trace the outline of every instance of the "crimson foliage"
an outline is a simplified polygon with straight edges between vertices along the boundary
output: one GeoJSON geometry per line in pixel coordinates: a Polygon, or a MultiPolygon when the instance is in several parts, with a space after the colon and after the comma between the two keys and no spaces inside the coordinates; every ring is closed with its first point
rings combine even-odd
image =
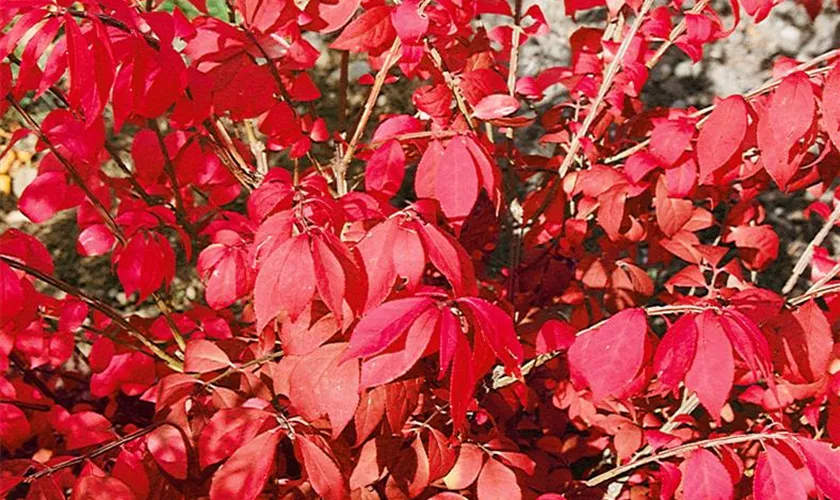
{"type": "MultiPolygon", "coordinates": [[[[10,142],[35,134],[40,172],[19,198],[19,210],[37,224],[61,211],[75,209],[79,231],[76,248],[82,256],[107,256],[131,305],[157,309],[157,315],[128,313],[55,277],[50,251],[33,236],[11,229],[0,235],[0,323],[2,494],[30,498],[260,498],[601,498],[840,498],[840,395],[840,265],[821,244],[840,217],[840,204],[831,197],[840,168],[840,72],[835,51],[808,62],[777,59],[771,82],[743,96],[730,96],[705,109],[647,109],[639,98],[650,71],[671,46],[698,62],[706,45],[731,34],[706,0],[682,11],[679,2],[566,0],[566,11],[605,9],[606,28],[580,27],[570,34],[571,64],[523,76],[518,70],[520,46],[549,30],[539,7],[519,0],[402,0],[234,0],[227,21],[206,15],[205,0],[191,0],[197,16],[123,0],[3,0],[0,4],[0,109],[24,123],[10,142]],[[805,213],[825,222],[781,288],[778,239],[764,205],[807,191],[816,200],[805,213]],[[193,270],[204,284],[204,295],[190,302],[169,294],[176,274],[187,280],[193,270]],[[381,112],[382,88],[412,88],[410,108],[381,112]],[[515,137],[525,125],[543,130],[541,155],[515,137]],[[366,61],[372,72],[350,82],[349,60],[366,61]],[[553,85],[565,95],[553,108],[540,103],[553,85]],[[349,94],[361,90],[367,99],[359,109],[348,109],[349,94]],[[51,110],[40,120],[27,111],[35,101],[51,110]]],[[[776,2],[749,0],[742,8],[758,22],[776,2]]]]}

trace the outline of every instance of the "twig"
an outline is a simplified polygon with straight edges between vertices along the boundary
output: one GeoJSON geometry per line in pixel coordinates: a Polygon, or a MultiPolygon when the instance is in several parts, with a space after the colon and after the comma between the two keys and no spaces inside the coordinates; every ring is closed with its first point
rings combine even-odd
{"type": "Polygon", "coordinates": [[[51,407],[49,405],[41,404],[31,403],[3,398],[0,398],[0,404],[7,404],[15,406],[21,409],[36,411],[40,411],[45,412],[50,411],[51,407]]]}
{"type": "Polygon", "coordinates": [[[840,283],[834,283],[829,285],[825,285],[806,292],[789,300],[788,299],[788,304],[795,307],[804,303],[812,299],[835,293],[840,293],[840,283]]]}
{"type": "Polygon", "coordinates": [[[214,143],[221,153],[220,158],[223,164],[246,191],[251,191],[260,185],[260,181],[247,166],[248,164],[237,150],[225,128],[218,122],[218,118],[214,117],[204,121],[203,125],[210,135],[214,143]]]}
{"type": "MultiPolygon", "coordinates": [[[[840,49],[833,49],[798,65],[776,78],[771,79],[743,95],[746,100],[750,100],[767,93],[779,85],[783,79],[792,74],[801,71],[805,71],[809,77],[812,77],[827,72],[834,68],[834,65],[824,67],[813,70],[808,70],[821,63],[836,57],[840,56],[840,49]]],[[[648,146],[650,142],[650,138],[648,138],[604,160],[603,163],[607,165],[617,163],[648,146]]],[[[716,108],[716,104],[712,104],[691,114],[691,118],[699,118],[704,117],[709,114],[716,108]]],[[[702,121],[697,123],[698,126],[702,125],[702,121]]]]}
{"type": "Polygon", "coordinates": [[[185,204],[181,194],[174,167],[172,160],[169,155],[162,131],[156,119],[148,119],[148,125],[155,133],[164,161],[164,170],[170,181],[174,196],[175,202],[175,212],[187,231],[194,236],[194,230],[188,219],[185,204]]]}
{"type": "Polygon", "coordinates": [[[18,261],[0,254],[0,260],[10,266],[26,273],[68,294],[77,298],[89,306],[99,311],[112,320],[118,326],[140,342],[159,358],[165,362],[175,371],[183,372],[182,363],[167,353],[148,339],[140,330],[129,322],[117,311],[107,304],[95,298],[89,296],[77,288],[18,261]]]}
{"type": "Polygon", "coordinates": [[[77,465],[97,457],[121,446],[125,444],[148,434],[160,426],[166,424],[165,422],[156,422],[142,429],[136,431],[83,455],[46,468],[26,477],[23,482],[28,483],[50,475],[60,470],[77,465]]]}
{"type": "Polygon", "coordinates": [[[594,487],[632,471],[644,465],[679,455],[692,450],[703,448],[712,448],[720,446],[743,443],[747,442],[769,440],[785,440],[790,439],[794,436],[790,433],[781,432],[769,434],[751,434],[731,436],[727,436],[688,443],[639,460],[629,463],[606,472],[585,481],[584,484],[589,487],[594,487]]]}
{"type": "Polygon", "coordinates": [[[782,289],[782,293],[786,295],[793,289],[798,280],[810,263],[812,259],[815,247],[819,246],[828,235],[833,227],[840,219],[840,203],[837,203],[830,215],[826,220],[820,230],[808,244],[805,250],[800,256],[794,267],[791,275],[782,289]]]}
{"type": "Polygon", "coordinates": [[[261,365],[267,362],[285,355],[283,351],[278,351],[252,360],[242,364],[239,366],[233,366],[215,377],[203,383],[204,387],[212,386],[227,377],[231,375],[256,365],[261,365]]]}
{"type": "Polygon", "coordinates": [[[840,273],[840,261],[838,261],[833,267],[810,287],[805,293],[806,294],[810,293],[820,288],[831,280],[835,277],[840,273]]]}
{"type": "MultiPolygon", "coordinates": [[[[699,399],[694,392],[689,396],[684,398],[680,406],[674,414],[670,416],[666,423],[661,426],[659,430],[665,433],[669,433],[675,429],[679,425],[678,418],[685,415],[689,415],[695,411],[700,403],[699,399]]],[[[616,497],[620,494],[624,481],[618,479],[607,486],[607,493],[612,497],[616,497]]],[[[653,447],[649,444],[634,454],[630,462],[631,463],[637,462],[654,451],[653,447]]]]}
{"type": "Polygon", "coordinates": [[[476,124],[471,116],[465,99],[454,77],[446,66],[438,50],[426,41],[427,48],[435,66],[441,73],[447,86],[452,94],[456,102],[456,106],[470,128],[474,133],[476,130],[476,124]]]}
{"type": "Polygon", "coordinates": [[[366,101],[363,112],[356,127],[353,135],[340,161],[335,162],[333,166],[335,173],[338,195],[342,196],[347,193],[346,173],[350,162],[357,148],[366,126],[371,116],[385,80],[391,67],[399,60],[401,44],[399,37],[396,37],[388,52],[387,53],[382,65],[375,78],[374,83],[366,101]]]}
{"type": "Polygon", "coordinates": [[[634,37],[644,20],[645,16],[652,6],[654,0],[645,0],[640,9],[631,27],[607,69],[595,100],[590,104],[590,109],[580,128],[573,137],[568,150],[559,169],[559,176],[563,179],[576,158],[581,145],[581,139],[585,137],[599,112],[600,107],[606,97],[619,70],[621,62],[629,47],[634,37]]]}
{"type": "Polygon", "coordinates": [[[55,393],[34,373],[28,368],[23,360],[14,352],[9,353],[9,359],[12,364],[22,372],[24,380],[36,387],[43,395],[57,402],[58,399],[55,393]]]}
{"type": "MultiPolygon", "coordinates": [[[[645,313],[650,317],[685,313],[692,312],[699,313],[711,308],[691,305],[675,305],[671,306],[652,306],[644,309],[645,313]]],[[[560,351],[552,351],[535,357],[522,365],[521,370],[523,377],[526,376],[535,369],[543,365],[549,361],[559,356],[560,351]]],[[[502,374],[501,376],[494,376],[491,384],[492,390],[497,390],[513,384],[519,380],[515,377],[502,374]]],[[[575,336],[580,336],[586,333],[594,331],[598,329],[606,323],[610,318],[608,318],[577,332],[575,336]]]]}
{"type": "MultiPolygon", "coordinates": [[[[676,40],[688,27],[684,16],[678,24],[671,31],[667,40],[659,46],[657,50],[651,58],[651,59],[647,61],[646,66],[648,69],[652,69],[658,62],[667,50],[673,45],[676,40]]],[[[690,14],[697,14],[703,10],[708,4],[710,0],[699,0],[689,11],[690,14]]]]}
{"type": "Polygon", "coordinates": [[[17,112],[23,117],[30,129],[34,131],[38,137],[48,148],[65,168],[73,180],[84,193],[97,212],[101,217],[110,230],[121,244],[126,244],[126,239],[121,229],[108,210],[96,196],[91,192],[86,183],[76,169],[58,150],[31,115],[13,98],[11,94],[7,94],[6,99],[17,112]]]}

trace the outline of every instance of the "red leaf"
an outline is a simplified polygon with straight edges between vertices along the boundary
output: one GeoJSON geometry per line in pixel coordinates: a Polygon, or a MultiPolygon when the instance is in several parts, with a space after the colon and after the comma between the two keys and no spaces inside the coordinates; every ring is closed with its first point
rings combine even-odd
{"type": "Polygon", "coordinates": [[[73,487],[73,489],[70,500],[95,500],[103,498],[107,498],[110,500],[134,500],[137,498],[128,486],[121,481],[113,477],[99,477],[90,475],[80,478],[73,487]]]}
{"type": "Polygon", "coordinates": [[[739,150],[746,135],[748,122],[748,110],[746,102],[741,96],[731,96],[717,103],[715,108],[706,120],[700,131],[697,142],[697,157],[700,169],[700,177],[701,183],[719,168],[728,163],[739,150]]]}
{"type": "Polygon", "coordinates": [[[365,315],[352,332],[349,347],[344,355],[344,359],[349,359],[353,357],[364,358],[380,353],[390,345],[424,312],[433,304],[434,300],[428,297],[413,297],[387,302],[365,315]]]}
{"type": "Polygon", "coordinates": [[[229,358],[225,352],[214,343],[207,340],[193,340],[187,343],[184,361],[184,369],[188,372],[203,373],[217,370],[233,366],[229,358]]]}
{"type": "Polygon", "coordinates": [[[457,296],[474,296],[479,295],[472,261],[458,241],[431,224],[419,225],[419,231],[423,245],[429,260],[448,280],[457,296]]]}
{"type": "Polygon", "coordinates": [[[156,429],[147,437],[146,445],[150,453],[158,465],[168,474],[177,479],[185,479],[187,476],[188,458],[187,447],[182,432],[177,428],[171,425],[162,425],[156,429]]]}
{"type": "Polygon", "coordinates": [[[675,390],[684,377],[694,360],[697,347],[698,332],[695,314],[687,314],[680,317],[668,330],[657,348],[654,358],[653,370],[658,374],[659,382],[675,390]]]}
{"type": "Polygon", "coordinates": [[[385,414],[386,398],[386,389],[379,387],[375,389],[367,391],[361,396],[359,405],[354,416],[354,423],[356,431],[356,446],[362,444],[373,432],[380,424],[385,414]]]}
{"type": "Polygon", "coordinates": [[[492,349],[497,358],[502,361],[507,371],[520,377],[520,366],[523,356],[523,350],[513,326],[512,318],[498,307],[482,299],[474,298],[459,299],[458,304],[465,304],[476,318],[479,332],[485,339],[492,349]]]}
{"type": "Polygon", "coordinates": [[[682,467],[684,500],[731,500],[734,496],[733,486],[725,467],[713,453],[705,449],[697,449],[690,454],[688,459],[684,461],[682,467]]]}
{"type": "Polygon", "coordinates": [[[318,13],[321,19],[325,22],[324,26],[318,26],[318,31],[325,34],[333,32],[344,26],[350,20],[362,1],[358,0],[343,0],[335,3],[323,2],[317,2],[318,13]]]}
{"type": "Polygon", "coordinates": [[[653,155],[663,166],[667,167],[675,164],[684,151],[688,148],[695,132],[695,127],[693,121],[682,118],[661,121],[655,125],[652,133],[650,143],[650,151],[653,155]]]}
{"type": "Polygon", "coordinates": [[[804,487],[798,478],[797,472],[785,456],[773,447],[768,445],[765,452],[759,455],[755,468],[753,496],[756,500],[806,500],[808,496],[804,487]]]}
{"type": "Polygon", "coordinates": [[[405,174],[405,156],[401,144],[396,140],[392,139],[380,146],[369,159],[365,171],[365,187],[368,192],[378,193],[387,197],[393,197],[399,190],[405,174]]]}
{"type": "Polygon", "coordinates": [[[409,379],[393,382],[385,386],[386,398],[385,402],[386,406],[386,417],[390,427],[393,432],[400,432],[404,426],[409,416],[416,410],[422,388],[422,378],[409,379]]]}
{"type": "Polygon", "coordinates": [[[227,458],[236,451],[252,440],[263,429],[265,424],[271,421],[271,413],[253,408],[238,407],[236,408],[224,408],[215,413],[201,432],[198,442],[199,463],[202,469],[227,458]]]}
{"type": "Polygon", "coordinates": [[[691,200],[672,198],[668,194],[664,179],[660,178],[656,188],[655,207],[655,212],[658,224],[664,234],[669,238],[681,230],[690,220],[694,211],[694,206],[691,200]]]}
{"type": "Polygon", "coordinates": [[[294,441],[301,455],[308,478],[314,490],[325,500],[342,500],[350,497],[345,480],[334,460],[323,451],[309,436],[302,435],[294,441]]]}
{"type": "Polygon", "coordinates": [[[814,98],[811,81],[805,73],[798,72],[783,79],[770,99],[768,109],[760,116],[757,129],[757,137],[758,145],[761,150],[761,161],[764,167],[781,189],[786,189],[789,181],[793,178],[799,166],[798,161],[791,161],[791,150],[810,128],[813,124],[815,109],[814,98]]]}
{"type": "Polygon", "coordinates": [[[370,52],[376,55],[386,49],[394,40],[396,32],[391,23],[391,8],[386,6],[378,6],[365,11],[362,15],[355,19],[346,27],[342,31],[336,40],[329,47],[338,50],[346,50],[352,52],[370,52]]]}
{"type": "Polygon", "coordinates": [[[429,479],[433,482],[448,474],[455,464],[456,458],[456,454],[451,442],[439,431],[430,427],[429,432],[427,457],[429,461],[429,479]]]}
{"type": "Polygon", "coordinates": [[[435,308],[425,310],[409,327],[403,339],[400,339],[383,352],[362,362],[360,388],[366,388],[386,384],[405,374],[422,356],[437,326],[440,316],[440,311],[435,308]]]}
{"type": "Polygon", "coordinates": [[[478,478],[477,489],[478,500],[488,500],[500,498],[514,500],[523,498],[521,489],[517,483],[515,475],[513,471],[501,463],[490,457],[485,463],[478,478]]]}
{"type": "Polygon", "coordinates": [[[734,381],[734,360],[732,352],[732,347],[717,316],[712,312],[708,311],[701,314],[697,319],[698,337],[695,358],[685,377],[686,388],[696,393],[701,403],[716,420],[720,420],[720,411],[726,403],[734,381]]]}
{"type": "Polygon", "coordinates": [[[468,488],[476,479],[482,469],[484,455],[480,448],[473,444],[465,443],[461,445],[457,458],[453,467],[446,476],[444,476],[443,481],[447,488],[451,490],[460,490],[468,488]]]}
{"type": "Polygon", "coordinates": [[[723,241],[727,243],[734,242],[741,252],[741,257],[747,267],[756,270],[764,270],[775,261],[778,255],[779,237],[769,224],[755,226],[744,225],[731,228],[723,241]]]}
{"type": "Polygon", "coordinates": [[[450,402],[453,428],[457,430],[464,424],[468,407],[473,398],[476,381],[472,360],[473,354],[470,349],[469,344],[464,335],[458,335],[452,363],[452,370],[450,374],[450,402]]]}
{"type": "Polygon", "coordinates": [[[483,120],[491,120],[512,114],[519,109],[519,101],[514,97],[507,94],[493,94],[485,97],[474,107],[473,114],[476,118],[483,120]]]}
{"type": "Polygon", "coordinates": [[[254,307],[257,320],[257,331],[262,331],[266,325],[281,313],[285,313],[294,321],[312,299],[316,286],[315,272],[307,235],[300,235],[289,240],[270,254],[262,264],[257,275],[254,290],[254,307]]]}
{"type": "Polygon", "coordinates": [[[405,43],[415,45],[425,35],[429,25],[429,18],[425,15],[420,15],[419,10],[419,0],[407,0],[398,5],[391,15],[392,22],[400,39],[405,43]]]}
{"type": "Polygon", "coordinates": [[[626,309],[612,317],[596,330],[578,336],[568,353],[571,370],[585,380],[592,390],[593,397],[597,402],[610,395],[621,397],[638,373],[644,361],[645,345],[647,330],[646,315],[642,309],[626,309]]]}
{"type": "Polygon", "coordinates": [[[258,497],[262,491],[270,473],[274,466],[274,460],[277,446],[283,434],[277,428],[263,433],[235,451],[231,457],[213,474],[210,490],[210,500],[224,500],[232,498],[243,500],[252,500],[258,497]]]}
{"type": "Polygon", "coordinates": [[[34,223],[42,223],[53,217],[57,212],[78,206],[84,199],[82,192],[76,186],[68,184],[64,172],[48,171],[37,176],[24,190],[18,202],[19,210],[34,223]]]}
{"type": "Polygon", "coordinates": [[[310,242],[317,289],[322,300],[330,310],[340,325],[343,315],[343,307],[346,290],[346,279],[345,272],[338,258],[324,240],[326,234],[311,237],[310,242]]]}
{"type": "Polygon", "coordinates": [[[435,140],[430,143],[424,152],[418,165],[415,180],[415,192],[419,198],[434,198],[435,194],[435,188],[439,167],[443,160],[445,150],[441,143],[435,140]]]}
{"type": "Polygon", "coordinates": [[[835,66],[827,77],[823,91],[821,104],[821,108],[823,117],[823,124],[828,135],[835,148],[840,149],[840,68],[835,66]]]}
{"type": "MultiPolygon", "coordinates": [[[[0,321],[0,326],[3,326],[7,321],[11,322],[15,316],[23,310],[25,297],[24,290],[21,284],[21,280],[14,271],[6,264],[0,261],[0,301],[2,301],[4,308],[4,312],[3,317],[0,321]]],[[[90,368],[94,369],[92,364],[90,368]]]]}
{"type": "MultiPolygon", "coordinates": [[[[391,292],[397,275],[394,256],[395,252],[394,244],[402,231],[399,227],[399,223],[395,218],[391,218],[371,228],[357,246],[368,280],[368,293],[364,309],[368,311],[381,304],[391,292]]],[[[420,253],[425,267],[425,256],[420,247],[420,253]]]]}
{"type": "Polygon", "coordinates": [[[811,474],[818,489],[825,495],[830,498],[840,498],[840,477],[837,473],[840,469],[840,451],[832,448],[829,444],[809,439],[799,439],[798,442],[805,458],[806,465],[811,474]]]}
{"type": "Polygon", "coordinates": [[[228,230],[218,231],[214,239],[214,243],[205,248],[199,255],[196,268],[206,285],[205,294],[205,299],[211,308],[218,310],[229,306],[249,292],[253,283],[252,273],[248,261],[248,251],[244,241],[235,232],[228,230]]]}
{"type": "Polygon", "coordinates": [[[437,175],[434,190],[434,198],[440,202],[441,209],[450,222],[457,225],[462,224],[470,213],[477,200],[480,187],[480,182],[476,163],[467,148],[465,138],[457,137],[450,141],[443,153],[446,159],[447,175],[437,175]]]}
{"type": "Polygon", "coordinates": [[[781,349],[787,357],[790,364],[803,379],[810,382],[815,381],[824,376],[825,372],[832,357],[832,349],[834,344],[830,324],[826,316],[815,301],[811,300],[797,308],[789,315],[782,316],[783,321],[777,330],[780,335],[781,349]]]}
{"type": "Polygon", "coordinates": [[[322,346],[302,358],[289,375],[290,392],[289,397],[294,407],[309,420],[315,420],[325,415],[329,416],[334,439],[338,436],[354,416],[359,400],[359,368],[357,360],[340,361],[348,356],[342,355],[349,344],[343,343],[335,343],[322,346]]]}

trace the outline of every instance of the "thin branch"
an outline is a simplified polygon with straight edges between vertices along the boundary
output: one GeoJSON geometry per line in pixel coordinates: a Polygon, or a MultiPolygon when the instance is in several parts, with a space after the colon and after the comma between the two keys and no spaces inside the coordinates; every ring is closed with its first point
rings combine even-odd
{"type": "Polygon", "coordinates": [[[756,441],[773,440],[787,440],[793,437],[791,433],[779,432],[780,433],[762,434],[764,433],[729,436],[692,442],[662,452],[627,464],[613,469],[585,481],[584,484],[589,487],[594,487],[628,473],[645,465],[701,448],[712,448],[720,446],[756,441]]]}
{"type": "Polygon", "coordinates": [[[34,386],[45,396],[56,402],[58,399],[55,393],[34,373],[27,367],[25,362],[14,352],[9,353],[9,360],[16,368],[20,370],[23,375],[24,380],[34,386]]]}
{"type": "MultiPolygon", "coordinates": [[[[643,309],[649,317],[688,313],[689,312],[699,313],[711,308],[691,305],[675,305],[671,306],[653,306],[643,309]]],[[[521,370],[523,377],[528,375],[532,371],[558,356],[561,351],[554,351],[552,352],[539,355],[523,364],[521,370]]],[[[513,384],[519,380],[516,377],[503,374],[499,376],[494,376],[491,384],[492,390],[497,390],[513,384]]],[[[595,324],[577,332],[575,336],[580,336],[589,332],[595,331],[606,323],[611,318],[607,318],[595,324]]]]}
{"type": "MultiPolygon", "coordinates": [[[[687,23],[684,16],[677,25],[672,29],[667,40],[660,45],[650,60],[647,61],[646,66],[648,69],[652,69],[656,65],[667,50],[673,45],[676,40],[687,28],[687,23]]],[[[687,12],[691,14],[699,14],[708,4],[710,0],[700,0],[687,12]]]]}
{"type": "Polygon", "coordinates": [[[8,265],[40,280],[80,300],[92,308],[101,312],[130,335],[135,338],[159,358],[165,362],[175,371],[183,372],[183,366],[181,362],[167,353],[151,341],[136,327],[128,321],[117,311],[109,305],[93,297],[89,296],[79,289],[71,285],[11,258],[0,255],[0,260],[8,265]]]}
{"type": "Polygon", "coordinates": [[[782,289],[782,293],[786,295],[793,289],[800,277],[811,262],[814,253],[814,249],[822,243],[836,223],[840,220],[840,203],[837,203],[830,215],[825,221],[819,232],[813,238],[808,244],[805,250],[800,256],[794,267],[791,275],[782,289]]]}
{"type": "Polygon", "coordinates": [[[73,165],[62,155],[43,131],[40,126],[28,112],[15,100],[11,94],[7,94],[6,99],[11,105],[23,118],[27,123],[31,130],[35,132],[39,139],[47,146],[57,159],[66,169],[72,179],[84,193],[97,212],[101,217],[110,230],[121,244],[125,244],[126,240],[125,235],[108,210],[96,196],[90,190],[84,180],[73,165]]]}
{"type": "Polygon", "coordinates": [[[163,133],[156,119],[148,119],[148,125],[155,133],[164,161],[164,170],[170,182],[173,191],[175,202],[175,213],[187,232],[191,234],[195,238],[195,231],[188,219],[185,204],[181,194],[174,167],[172,160],[169,155],[164,138],[163,133]]]}
{"type": "Polygon", "coordinates": [[[840,293],[840,283],[834,283],[829,285],[825,285],[808,291],[800,295],[788,300],[788,304],[795,307],[816,298],[836,293],[840,293]]]}
{"type": "Polygon", "coordinates": [[[21,409],[35,411],[49,412],[52,409],[49,405],[33,403],[3,398],[0,398],[0,404],[6,404],[15,406],[21,409]]]}
{"type": "Polygon", "coordinates": [[[254,366],[263,364],[274,359],[280,358],[284,355],[284,351],[278,351],[252,360],[237,366],[229,368],[220,374],[206,382],[202,383],[205,387],[213,385],[233,374],[254,366]]]}
{"type": "Polygon", "coordinates": [[[435,66],[441,73],[447,86],[455,99],[457,108],[469,127],[474,132],[478,129],[471,116],[465,99],[454,77],[446,66],[441,55],[437,49],[426,41],[427,48],[435,66]]]}
{"type": "MultiPolygon", "coordinates": [[[[800,71],[805,71],[810,78],[829,71],[835,67],[832,65],[816,69],[809,69],[833,58],[840,56],[840,49],[833,49],[798,65],[785,72],[777,78],[771,79],[743,95],[746,100],[750,100],[765,94],[771,91],[779,85],[783,79],[790,75],[800,71]]],[[[648,138],[604,160],[603,163],[608,165],[618,163],[626,158],[648,146],[650,142],[650,138],[648,138]]],[[[715,103],[691,114],[691,118],[701,118],[707,116],[716,108],[715,103]]],[[[699,121],[696,126],[702,125],[703,121],[699,121]]]]}
{"type": "Polygon", "coordinates": [[[123,437],[98,448],[81,456],[67,460],[58,464],[46,468],[26,477],[24,481],[28,483],[50,475],[60,470],[80,464],[104,454],[134,440],[144,436],[150,433],[158,427],[167,423],[164,422],[156,422],[142,429],[138,430],[123,437]]]}
{"type": "Polygon", "coordinates": [[[607,69],[595,100],[590,104],[590,109],[580,128],[573,137],[559,170],[559,176],[563,178],[576,159],[582,138],[586,136],[595,119],[599,114],[599,108],[604,101],[620,68],[621,62],[638,30],[645,19],[646,14],[652,6],[654,0],[645,0],[640,9],[631,27],[607,69]]]}
{"type": "Polygon", "coordinates": [[[362,114],[351,139],[341,159],[334,164],[334,168],[337,186],[336,186],[339,196],[343,196],[347,191],[346,174],[349,164],[352,159],[367,124],[371,116],[377,100],[389,71],[394,64],[400,59],[401,40],[397,36],[386,55],[382,65],[375,78],[374,83],[366,101],[362,114]]]}
{"type": "Polygon", "coordinates": [[[218,118],[213,118],[205,120],[203,124],[213,140],[214,144],[221,153],[219,156],[223,164],[246,191],[251,191],[260,185],[260,181],[248,167],[248,164],[236,148],[225,128],[219,122],[218,118]]]}

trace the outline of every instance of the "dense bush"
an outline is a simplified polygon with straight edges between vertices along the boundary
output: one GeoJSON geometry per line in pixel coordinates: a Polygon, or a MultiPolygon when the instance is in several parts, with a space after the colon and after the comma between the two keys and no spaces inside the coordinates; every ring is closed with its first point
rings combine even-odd
{"type": "MultiPolygon", "coordinates": [[[[0,235],[0,324],[2,493],[12,498],[379,498],[500,499],[537,498],[840,498],[840,387],[840,266],[823,242],[840,217],[840,204],[832,196],[840,167],[840,53],[833,51],[807,62],[778,58],[770,82],[743,96],[729,96],[704,109],[648,109],[639,97],[651,70],[669,49],[699,62],[705,46],[732,32],[707,0],[682,8],[679,2],[566,0],[566,13],[586,10],[602,27],[581,24],[569,37],[571,64],[528,75],[518,72],[521,44],[549,30],[538,5],[502,0],[236,0],[209,15],[204,0],[164,5],[154,0],[0,0],[0,113],[21,123],[9,147],[30,134],[37,140],[39,174],[18,199],[18,209],[36,225],[65,210],[75,209],[80,256],[107,256],[129,304],[110,303],[101,290],[83,290],[57,277],[48,247],[17,228],[0,235]],[[765,216],[770,205],[807,190],[813,201],[805,213],[823,225],[792,268],[778,265],[779,237],[765,216]],[[197,275],[205,293],[192,301],[173,291],[197,275]],[[371,72],[351,82],[350,61],[366,62],[371,72]],[[553,85],[564,89],[556,106],[543,99],[553,85]],[[522,129],[540,130],[540,148],[524,139],[522,129]]],[[[731,3],[736,26],[741,8],[757,22],[766,17],[776,1],[731,3]]]]}

